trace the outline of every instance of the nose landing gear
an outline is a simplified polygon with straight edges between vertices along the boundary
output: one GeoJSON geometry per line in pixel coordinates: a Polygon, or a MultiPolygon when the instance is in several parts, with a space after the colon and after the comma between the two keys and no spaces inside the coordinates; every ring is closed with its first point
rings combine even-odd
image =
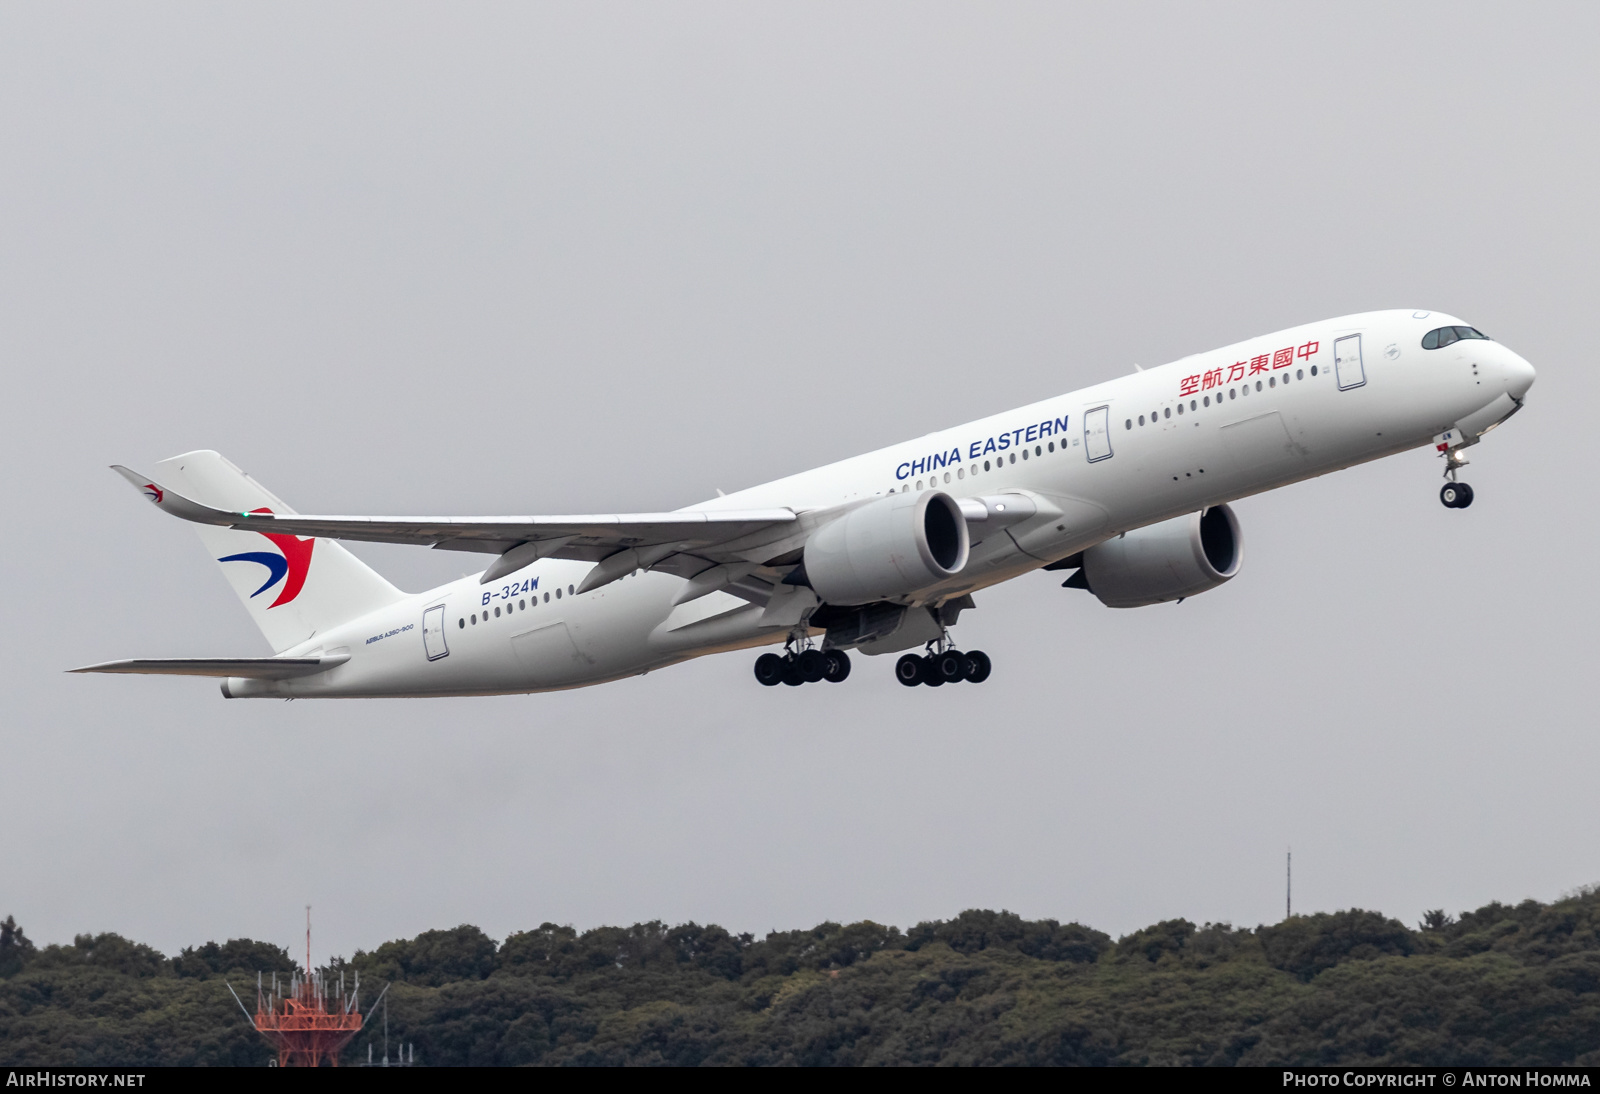
{"type": "Polygon", "coordinates": [[[1468,465],[1465,452],[1466,444],[1460,443],[1458,431],[1450,431],[1435,439],[1437,449],[1444,455],[1446,462],[1444,477],[1448,480],[1440,491],[1440,499],[1445,508],[1464,509],[1472,504],[1474,493],[1471,486],[1457,481],[1457,476],[1460,469],[1468,465]]]}

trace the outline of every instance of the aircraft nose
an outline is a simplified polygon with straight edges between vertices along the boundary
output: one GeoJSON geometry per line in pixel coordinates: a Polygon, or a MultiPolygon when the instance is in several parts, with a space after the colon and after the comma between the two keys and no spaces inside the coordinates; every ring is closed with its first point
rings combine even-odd
{"type": "Polygon", "coordinates": [[[1536,378],[1536,372],[1532,365],[1517,354],[1508,352],[1504,370],[1508,393],[1520,403],[1536,378]]]}

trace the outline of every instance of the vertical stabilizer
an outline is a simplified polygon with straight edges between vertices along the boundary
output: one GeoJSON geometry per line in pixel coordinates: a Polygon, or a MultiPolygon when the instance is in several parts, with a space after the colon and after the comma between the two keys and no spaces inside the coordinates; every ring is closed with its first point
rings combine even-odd
{"type": "MultiPolygon", "coordinates": [[[[199,524],[198,534],[275,652],[283,652],[336,625],[398,601],[405,595],[335,541],[238,530],[199,524]]],[[[173,457],[157,464],[160,479],[198,502],[225,510],[294,513],[287,505],[215,451],[200,450],[173,457]]]]}

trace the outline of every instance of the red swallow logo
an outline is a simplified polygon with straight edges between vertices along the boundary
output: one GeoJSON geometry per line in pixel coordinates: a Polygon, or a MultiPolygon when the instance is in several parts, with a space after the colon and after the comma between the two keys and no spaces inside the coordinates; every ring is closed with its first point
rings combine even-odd
{"type": "MultiPolygon", "coordinates": [[[[281,582],[282,586],[269,609],[291,602],[300,594],[307,576],[312,553],[316,540],[312,538],[301,539],[293,535],[258,532],[276,547],[281,554],[265,552],[248,552],[226,556],[218,561],[249,561],[268,567],[268,579],[251,597],[257,596],[281,582]]],[[[270,508],[258,508],[251,512],[271,514],[270,508]]]]}

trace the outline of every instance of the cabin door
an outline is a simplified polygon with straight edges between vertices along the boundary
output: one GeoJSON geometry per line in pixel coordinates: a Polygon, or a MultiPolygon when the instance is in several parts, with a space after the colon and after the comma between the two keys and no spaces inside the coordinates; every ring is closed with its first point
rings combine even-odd
{"type": "Polygon", "coordinates": [[[445,638],[444,605],[437,605],[426,609],[423,619],[423,638],[427,660],[431,662],[446,657],[449,653],[445,638]]]}
{"type": "Polygon", "coordinates": [[[1366,381],[1362,359],[1361,334],[1356,334],[1337,339],[1334,344],[1334,354],[1338,389],[1347,390],[1364,385],[1366,381]]]}
{"type": "Polygon", "coordinates": [[[1094,462],[1109,458],[1113,455],[1109,431],[1109,408],[1104,406],[1084,412],[1084,437],[1087,461],[1094,462]]]}

